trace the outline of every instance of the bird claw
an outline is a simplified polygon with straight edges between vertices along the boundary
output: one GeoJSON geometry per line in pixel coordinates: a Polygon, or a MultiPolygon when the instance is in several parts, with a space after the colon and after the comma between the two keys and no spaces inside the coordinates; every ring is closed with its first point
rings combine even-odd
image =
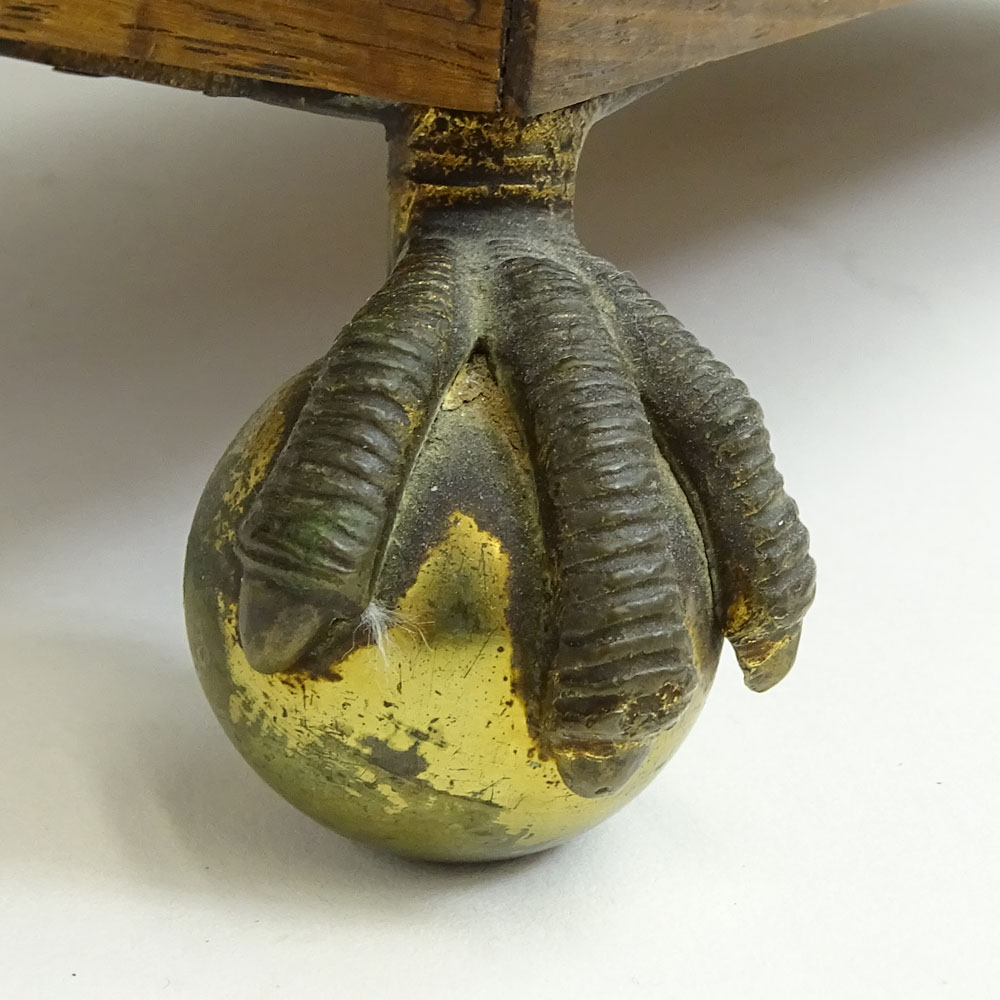
{"type": "Polygon", "coordinates": [[[674,470],[700,523],[715,593],[718,628],[731,638],[749,688],[763,692],[785,677],[796,656],[802,617],[812,598],[813,568],[806,549],[807,537],[775,471],[759,410],[741,384],[628,278],[586,254],[574,239],[534,239],[528,227],[522,232],[435,235],[433,229],[413,237],[388,286],[340,336],[313,385],[306,406],[239,531],[237,550],[245,566],[239,606],[239,633],[249,664],[263,673],[295,670],[338,647],[331,634],[354,635],[377,586],[382,557],[410,471],[448,384],[474,351],[484,351],[517,419],[534,467],[544,536],[552,567],[552,605],[539,613],[539,627],[554,635],[552,661],[540,666],[539,703],[527,707],[568,788],[584,797],[599,797],[619,790],[647,759],[654,737],[677,724],[700,684],[665,516],[664,467],[674,470]],[[465,317],[483,314],[461,298],[476,281],[488,311],[484,328],[475,328],[465,317]],[[485,259],[493,266],[466,275],[464,261],[485,259]]]}

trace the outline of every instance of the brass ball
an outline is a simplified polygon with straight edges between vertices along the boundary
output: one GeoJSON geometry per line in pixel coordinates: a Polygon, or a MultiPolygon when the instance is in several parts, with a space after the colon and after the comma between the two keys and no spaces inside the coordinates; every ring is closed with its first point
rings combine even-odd
{"type": "Polygon", "coordinates": [[[684,495],[664,461],[661,469],[670,499],[669,524],[699,683],[696,694],[676,724],[655,737],[634,774],[612,794],[585,796],[570,790],[539,734],[535,700],[543,671],[548,601],[544,541],[531,470],[506,402],[485,365],[474,356],[451,387],[412,468],[383,559],[374,600],[340,656],[316,669],[262,674],[250,665],[240,640],[239,601],[242,569],[233,545],[240,520],[286,439],[306,393],[310,369],[278,391],[245,425],[221,459],[204,491],[190,536],[184,596],[191,649],[204,690],[226,733],[253,768],[292,804],[339,833],[411,857],[447,861],[477,861],[515,857],[550,848],[599,823],[639,793],[676,750],[694,722],[714,675],[720,647],[702,535],[684,495]]]}

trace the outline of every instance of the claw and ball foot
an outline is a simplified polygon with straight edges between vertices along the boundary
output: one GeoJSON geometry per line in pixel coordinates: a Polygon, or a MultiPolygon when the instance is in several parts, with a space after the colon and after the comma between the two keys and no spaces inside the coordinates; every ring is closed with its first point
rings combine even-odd
{"type": "Polygon", "coordinates": [[[572,223],[573,181],[579,150],[590,122],[609,106],[600,100],[530,120],[402,108],[390,121],[391,181],[398,257],[387,282],[337,338],[327,355],[267,401],[230,446],[207,486],[192,530],[185,587],[191,643],[205,690],[234,743],[266,780],[307,813],[344,833],[417,857],[469,860],[508,857],[544,849],[598,822],[637,793],[673,753],[696,717],[713,677],[723,635],[731,640],[751,689],[764,691],[789,671],[815,581],[805,531],[775,469],[759,408],[740,383],[630,278],[580,247],[572,223]]]}

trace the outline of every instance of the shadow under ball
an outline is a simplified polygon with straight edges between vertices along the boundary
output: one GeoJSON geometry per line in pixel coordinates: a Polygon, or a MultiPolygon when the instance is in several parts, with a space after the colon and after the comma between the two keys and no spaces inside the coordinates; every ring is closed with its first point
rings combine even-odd
{"type": "Polygon", "coordinates": [[[732,641],[749,687],[765,691],[790,669],[815,582],[807,535],[776,471],[759,409],[741,384],[628,276],[583,250],[575,238],[572,207],[577,159],[590,123],[624,100],[610,97],[528,119],[417,108],[398,108],[386,117],[397,260],[387,283],[342,332],[327,355],[280,390],[245,426],[214,471],[199,506],[189,542],[185,600],[192,651],[206,693],[227,734],[259,774],[297,807],[341,833],[416,858],[471,861],[514,857],[551,847],[599,822],[637,794],[671,756],[695,720],[713,678],[723,635],[732,641]]]}

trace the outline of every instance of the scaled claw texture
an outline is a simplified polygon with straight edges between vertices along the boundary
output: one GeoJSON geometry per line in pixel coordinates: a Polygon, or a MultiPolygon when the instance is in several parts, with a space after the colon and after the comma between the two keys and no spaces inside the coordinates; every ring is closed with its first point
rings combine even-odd
{"type": "Polygon", "coordinates": [[[263,672],[293,671],[321,656],[332,632],[353,633],[375,590],[381,561],[408,474],[448,387],[474,351],[484,354],[500,388],[508,395],[533,466],[551,568],[552,605],[542,615],[554,635],[536,715],[542,738],[570,789],[589,797],[613,793],[636,771],[656,734],[678,723],[698,683],[670,539],[664,528],[663,458],[683,486],[704,536],[720,630],[733,642],[749,688],[764,692],[788,672],[796,655],[802,618],[814,595],[814,571],[805,530],[775,466],[759,408],[738,380],[625,274],[586,253],[569,233],[543,238],[509,229],[491,234],[416,233],[387,284],[341,334],[322,363],[294,428],[238,530],[237,549],[245,569],[238,615],[241,640],[250,665],[263,672]]]}

